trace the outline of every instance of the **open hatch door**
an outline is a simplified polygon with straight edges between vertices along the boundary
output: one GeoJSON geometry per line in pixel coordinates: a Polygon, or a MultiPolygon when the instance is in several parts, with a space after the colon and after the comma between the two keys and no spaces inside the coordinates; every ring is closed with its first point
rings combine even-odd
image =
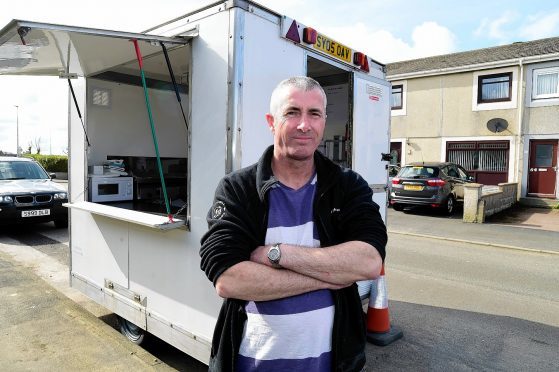
{"type": "MultiPolygon", "coordinates": [[[[0,74],[8,75],[28,75],[59,76],[64,78],[82,76],[87,77],[99,74],[108,70],[129,73],[133,71],[138,74],[135,50],[131,40],[138,40],[145,60],[144,68],[148,74],[150,70],[149,57],[163,52],[160,42],[171,50],[176,46],[181,46],[188,43],[191,38],[197,36],[197,29],[177,37],[170,37],[69,26],[13,20],[0,31],[0,74]]],[[[179,65],[175,71],[180,71],[179,65]]]]}
{"type": "Polygon", "coordinates": [[[388,178],[386,168],[386,163],[382,158],[382,154],[389,152],[389,125],[385,125],[390,122],[390,107],[389,103],[390,95],[390,86],[388,82],[363,74],[353,73],[353,136],[352,149],[353,169],[363,176],[373,190],[373,199],[380,206],[382,216],[385,216],[387,200],[387,184],[388,178]]]}
{"type": "MultiPolygon", "coordinates": [[[[143,70],[154,82],[171,82],[170,70],[164,61],[168,57],[176,80],[188,74],[190,48],[186,46],[197,33],[197,28],[175,37],[170,37],[69,26],[14,20],[0,30],[0,75],[57,76],[64,79],[85,78],[112,78],[120,76],[135,76],[140,80],[140,71],[134,43],[131,41],[137,41],[143,57],[143,70]],[[164,50],[169,53],[164,57],[164,50]]],[[[65,206],[162,230],[177,228],[185,225],[185,220],[177,219],[173,223],[165,216],[124,209],[95,203],[76,201],[65,206]]]]}

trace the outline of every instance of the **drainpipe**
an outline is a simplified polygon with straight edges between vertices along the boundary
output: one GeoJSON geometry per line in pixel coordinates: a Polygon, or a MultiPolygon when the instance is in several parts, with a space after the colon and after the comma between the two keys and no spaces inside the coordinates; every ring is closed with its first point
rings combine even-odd
{"type": "Polygon", "coordinates": [[[521,163],[519,162],[523,159],[522,154],[522,145],[523,115],[523,109],[525,102],[524,72],[524,67],[523,60],[521,57],[518,61],[520,71],[519,86],[518,118],[517,120],[518,124],[517,133],[517,156],[516,163],[515,176],[520,188],[517,193],[522,196],[522,177],[520,177],[521,163]]]}

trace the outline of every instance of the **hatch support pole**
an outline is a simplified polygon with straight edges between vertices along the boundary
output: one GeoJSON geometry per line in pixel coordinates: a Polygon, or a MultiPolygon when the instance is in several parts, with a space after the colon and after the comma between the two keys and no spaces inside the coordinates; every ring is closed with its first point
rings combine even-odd
{"type": "Polygon", "coordinates": [[[160,42],[164,55],[166,62],[170,75],[177,100],[180,106],[181,112],[186,126],[187,132],[187,140],[188,138],[189,127],[188,122],[184,113],[184,109],[182,105],[182,101],[181,99],[176,81],[170,61],[167,50],[163,42],[160,42]]]}
{"type": "Polygon", "coordinates": [[[145,101],[149,119],[152,136],[153,141],[157,160],[158,168],[159,173],[165,201],[166,210],[170,223],[174,222],[170,209],[164,177],[162,167],[161,161],[155,129],[148,93],[147,88],[143,67],[143,63],[141,54],[137,40],[133,39],[132,42],[133,42],[140,70],[142,84],[144,92],[145,101]]]}
{"type": "Polygon", "coordinates": [[[72,84],[70,78],[67,79],[71,93],[77,112],[78,116],[80,119],[84,133],[88,148],[89,147],[91,146],[88,137],[84,122],[83,121],[80,109],[74,92],[72,84]]]}

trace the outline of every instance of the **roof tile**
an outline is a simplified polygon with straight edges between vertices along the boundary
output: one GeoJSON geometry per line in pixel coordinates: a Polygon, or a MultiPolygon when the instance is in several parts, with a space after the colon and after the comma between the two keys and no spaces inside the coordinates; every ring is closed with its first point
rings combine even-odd
{"type": "Polygon", "coordinates": [[[559,53],[559,37],[523,42],[517,42],[506,45],[450,54],[434,56],[425,58],[390,63],[386,65],[387,73],[388,77],[395,75],[410,73],[418,73],[427,71],[487,63],[532,56],[559,53]]]}

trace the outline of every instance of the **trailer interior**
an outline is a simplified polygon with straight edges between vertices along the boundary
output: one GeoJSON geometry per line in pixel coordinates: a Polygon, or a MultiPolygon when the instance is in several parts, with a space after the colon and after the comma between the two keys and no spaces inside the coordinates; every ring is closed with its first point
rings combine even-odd
{"type": "MultiPolygon", "coordinates": [[[[105,164],[101,177],[108,177],[114,174],[131,177],[133,182],[133,191],[132,200],[112,201],[105,203],[111,206],[150,213],[166,215],[164,192],[160,177],[155,149],[156,142],[160,155],[161,166],[171,213],[186,217],[188,198],[189,138],[188,125],[188,112],[189,108],[188,91],[190,49],[187,44],[169,50],[168,54],[178,91],[175,91],[164,54],[161,50],[143,57],[145,79],[148,90],[150,108],[155,128],[155,136],[152,135],[140,72],[137,59],[115,66],[108,66],[102,71],[87,78],[87,134],[90,144],[87,157],[89,177],[97,177],[90,171],[105,164]],[[177,94],[181,99],[179,104],[177,94]]],[[[87,194],[90,200],[96,190],[91,190],[87,194]]],[[[89,181],[88,188],[93,184],[89,181]]]]}
{"type": "Polygon", "coordinates": [[[345,167],[351,167],[351,131],[352,117],[350,109],[350,102],[352,97],[350,84],[352,76],[350,72],[318,59],[307,55],[307,76],[311,77],[319,82],[325,91],[327,98],[327,106],[326,110],[327,118],[327,123],[322,142],[318,150],[338,164],[345,167]]]}

